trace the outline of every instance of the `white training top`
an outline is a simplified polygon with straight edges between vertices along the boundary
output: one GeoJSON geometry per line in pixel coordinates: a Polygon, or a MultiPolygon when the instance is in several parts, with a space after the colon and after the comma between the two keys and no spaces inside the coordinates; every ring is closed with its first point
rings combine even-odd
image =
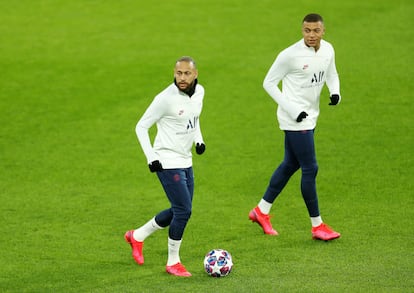
{"type": "Polygon", "coordinates": [[[331,44],[321,39],[319,51],[315,52],[314,48],[305,46],[304,38],[282,51],[277,57],[266,76],[263,83],[263,87],[273,99],[277,102],[278,106],[277,115],[279,123],[280,129],[293,131],[308,130],[314,129],[319,115],[319,102],[320,94],[325,83],[327,84],[330,94],[338,94],[340,97],[340,90],[339,79],[335,64],[335,55],[334,50],[331,44]],[[303,110],[309,115],[299,123],[295,120],[303,110]],[[282,81],[282,91],[278,88],[279,81],[282,81]]]}
{"type": "Polygon", "coordinates": [[[190,97],[186,94],[178,89],[176,85],[173,83],[155,97],[153,101],[136,125],[136,134],[149,164],[156,159],[160,161],[164,169],[187,168],[192,166],[192,155],[191,151],[193,143],[203,143],[199,122],[199,117],[201,113],[204,94],[204,88],[197,83],[194,94],[190,97]],[[152,148],[149,135],[149,129],[156,123],[157,127],[157,133],[152,148]]]}

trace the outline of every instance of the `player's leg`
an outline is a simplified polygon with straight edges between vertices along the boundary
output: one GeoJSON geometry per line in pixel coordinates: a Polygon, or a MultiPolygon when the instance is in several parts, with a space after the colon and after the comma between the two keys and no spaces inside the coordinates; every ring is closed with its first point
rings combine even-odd
{"type": "MultiPolygon", "coordinates": [[[[144,244],[144,240],[153,233],[158,230],[164,228],[158,224],[155,216],[142,226],[135,230],[130,230],[125,233],[124,237],[127,242],[131,245],[132,249],[132,255],[135,261],[140,265],[144,264],[143,248],[144,244]]],[[[168,210],[165,211],[168,212],[168,210]]]]}
{"type": "Polygon", "coordinates": [[[288,182],[291,177],[300,167],[299,163],[294,154],[291,143],[289,139],[289,132],[285,132],[284,156],[284,160],[282,162],[274,172],[271,177],[267,188],[264,194],[263,199],[267,202],[272,204],[281,192],[288,182]]]}
{"type": "Polygon", "coordinates": [[[174,275],[181,276],[192,276],[181,263],[180,258],[180,248],[184,231],[192,212],[192,203],[194,184],[192,168],[188,168],[186,169],[177,169],[165,170],[159,173],[158,174],[171,205],[171,211],[173,215],[169,226],[168,249],[167,272],[174,275]]]}
{"type": "Polygon", "coordinates": [[[284,146],[285,148],[284,159],[272,175],[270,179],[269,184],[262,198],[258,204],[249,214],[249,218],[254,222],[259,223],[262,227],[265,234],[274,235],[278,235],[277,231],[273,229],[270,220],[269,213],[274,201],[281,192],[288,182],[291,177],[299,168],[299,164],[295,157],[288,140],[286,136],[287,134],[285,131],[285,142],[284,146]]]}
{"type": "Polygon", "coordinates": [[[316,159],[314,140],[314,133],[311,129],[307,131],[301,131],[289,132],[287,137],[295,156],[299,162],[302,171],[301,186],[302,195],[308,210],[308,212],[311,218],[315,218],[320,216],[319,212],[318,199],[316,189],[316,178],[318,171],[318,165],[316,159]]]}
{"type": "Polygon", "coordinates": [[[323,223],[320,213],[316,185],[316,178],[318,171],[314,141],[314,130],[309,130],[307,131],[293,132],[289,134],[289,139],[292,145],[292,148],[300,164],[302,170],[301,185],[301,191],[311,220],[313,237],[325,240],[331,240],[340,237],[340,234],[334,231],[323,223]]]}
{"type": "Polygon", "coordinates": [[[144,257],[143,252],[144,240],[153,233],[158,230],[162,229],[166,227],[170,224],[173,215],[170,207],[169,209],[164,210],[159,213],[142,226],[134,230],[130,230],[125,233],[124,237],[127,242],[131,245],[132,249],[132,255],[135,261],[141,266],[144,262],[144,257]]]}

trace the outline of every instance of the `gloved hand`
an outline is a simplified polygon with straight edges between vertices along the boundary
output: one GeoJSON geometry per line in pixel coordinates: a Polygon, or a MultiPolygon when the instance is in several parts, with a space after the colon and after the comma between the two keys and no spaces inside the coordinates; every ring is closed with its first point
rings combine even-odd
{"type": "Polygon", "coordinates": [[[159,172],[163,171],[163,169],[162,165],[159,160],[156,160],[152,162],[148,165],[151,172],[159,172]]]}
{"type": "Polygon", "coordinates": [[[206,147],[204,143],[197,143],[196,146],[196,153],[199,155],[203,154],[205,151],[206,147]]]}
{"type": "Polygon", "coordinates": [[[331,103],[330,101],[329,105],[337,105],[340,99],[339,95],[338,94],[334,94],[330,96],[331,103]]]}
{"type": "Polygon", "coordinates": [[[308,115],[306,112],[302,111],[298,116],[296,120],[298,122],[302,122],[302,120],[306,118],[308,115]]]}

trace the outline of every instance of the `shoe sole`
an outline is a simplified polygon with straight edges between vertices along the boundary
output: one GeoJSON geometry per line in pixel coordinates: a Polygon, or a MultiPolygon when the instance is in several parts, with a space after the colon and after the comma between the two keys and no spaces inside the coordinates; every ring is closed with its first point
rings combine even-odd
{"type": "Polygon", "coordinates": [[[176,274],[172,272],[167,271],[168,274],[179,277],[190,277],[192,276],[191,273],[180,275],[182,274],[176,274]]]}
{"type": "Polygon", "coordinates": [[[190,272],[186,271],[187,272],[182,272],[182,274],[178,273],[173,273],[175,272],[171,271],[167,268],[166,267],[166,272],[171,275],[181,277],[190,277],[193,275],[190,272]]]}
{"type": "Polygon", "coordinates": [[[321,238],[313,235],[312,238],[312,239],[317,240],[327,241],[325,242],[340,238],[341,235],[335,236],[336,237],[327,238],[323,239],[325,238],[321,238]]]}
{"type": "Polygon", "coordinates": [[[132,244],[130,238],[130,231],[129,231],[125,233],[124,237],[125,241],[131,245],[132,247],[132,244]]]}
{"type": "Polygon", "coordinates": [[[254,211],[251,211],[249,214],[249,218],[253,223],[256,222],[258,223],[256,215],[254,211]]]}

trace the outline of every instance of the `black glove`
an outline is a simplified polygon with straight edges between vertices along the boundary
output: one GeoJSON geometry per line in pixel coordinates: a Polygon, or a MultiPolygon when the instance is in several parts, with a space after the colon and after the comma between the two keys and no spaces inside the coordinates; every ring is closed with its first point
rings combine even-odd
{"type": "Polygon", "coordinates": [[[306,112],[302,111],[298,116],[296,120],[298,122],[302,122],[302,120],[306,118],[308,115],[306,112]]]}
{"type": "Polygon", "coordinates": [[[163,169],[162,165],[159,160],[156,160],[152,162],[148,165],[151,172],[159,172],[163,171],[163,169]]]}
{"type": "Polygon", "coordinates": [[[204,143],[197,143],[196,146],[196,153],[199,155],[203,154],[205,151],[206,147],[204,143]]]}
{"type": "Polygon", "coordinates": [[[331,103],[330,101],[329,105],[337,105],[340,99],[339,95],[338,94],[334,94],[330,96],[331,103]]]}

